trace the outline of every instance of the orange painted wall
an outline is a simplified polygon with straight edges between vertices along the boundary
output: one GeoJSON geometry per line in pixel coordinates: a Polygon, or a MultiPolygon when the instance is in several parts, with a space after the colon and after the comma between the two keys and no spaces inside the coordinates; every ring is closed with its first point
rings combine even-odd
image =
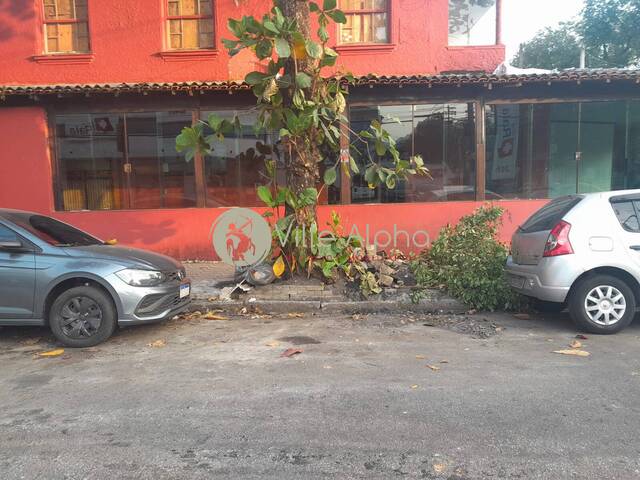
{"type": "MultiPolygon", "coordinates": [[[[0,145],[4,145],[0,157],[0,208],[16,208],[52,215],[104,239],[117,238],[120,243],[168,254],[181,259],[215,259],[210,240],[210,227],[224,209],[200,209],[196,208],[157,210],[72,212],[54,212],[50,157],[48,152],[46,124],[44,109],[34,108],[0,109],[0,145]]],[[[455,223],[461,216],[471,212],[480,204],[476,202],[345,205],[320,206],[319,213],[321,224],[325,224],[334,209],[342,216],[345,233],[351,233],[354,224],[363,237],[368,223],[372,241],[377,231],[405,230],[411,235],[420,230],[427,232],[431,240],[435,239],[440,229],[447,223],[455,223]]],[[[537,209],[544,204],[546,200],[513,200],[496,202],[507,210],[501,235],[503,240],[508,241],[515,228],[537,209]]],[[[405,245],[400,244],[401,249],[406,250],[405,245]]]]}
{"type": "MultiPolygon", "coordinates": [[[[237,7],[234,0],[214,0],[217,55],[213,58],[199,58],[176,62],[163,59],[159,54],[165,49],[164,0],[89,0],[89,26],[93,61],[82,64],[39,64],[34,57],[44,52],[42,25],[41,0],[13,0],[0,3],[0,84],[40,84],[118,82],[158,82],[242,79],[245,73],[255,67],[249,57],[239,56],[231,60],[222,48],[221,39],[229,36],[226,27],[226,18],[237,18],[245,14],[262,15],[272,4],[266,0],[243,2],[237,7]]],[[[389,75],[410,74],[428,74],[454,70],[477,70],[492,71],[505,57],[504,46],[448,48],[448,0],[391,0],[391,50],[382,52],[363,49],[341,52],[344,66],[357,75],[373,73],[389,75]]],[[[330,43],[335,44],[336,31],[330,43]]]]}

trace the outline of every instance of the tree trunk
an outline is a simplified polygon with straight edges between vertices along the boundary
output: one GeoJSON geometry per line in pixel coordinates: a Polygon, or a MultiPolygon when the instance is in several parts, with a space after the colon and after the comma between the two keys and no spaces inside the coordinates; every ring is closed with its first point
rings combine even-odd
{"type": "MultiPolygon", "coordinates": [[[[315,144],[299,145],[291,145],[290,155],[286,155],[286,179],[287,185],[296,196],[307,188],[316,188],[319,181],[319,162],[321,157],[315,144]]],[[[310,13],[308,0],[278,0],[278,5],[285,16],[296,20],[300,32],[304,38],[311,38],[310,13]]],[[[316,209],[315,205],[302,208],[295,212],[287,204],[287,214],[295,214],[297,223],[302,226],[308,226],[316,220],[316,209]]],[[[306,59],[298,60],[297,71],[301,71],[312,75],[310,61],[306,59]]],[[[293,59],[285,66],[285,73],[289,74],[291,78],[295,78],[296,66],[293,59]]],[[[291,98],[284,98],[285,103],[291,104],[291,98]]]]}

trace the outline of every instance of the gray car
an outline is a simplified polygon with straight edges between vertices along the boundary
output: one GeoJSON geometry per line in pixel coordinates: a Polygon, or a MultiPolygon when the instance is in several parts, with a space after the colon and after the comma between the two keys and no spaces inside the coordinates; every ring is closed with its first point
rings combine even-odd
{"type": "Polygon", "coordinates": [[[110,245],[67,224],[46,216],[23,211],[0,209],[0,325],[48,325],[58,340],[69,347],[86,347],[95,345],[109,338],[118,325],[130,325],[159,321],[175,315],[187,307],[190,299],[190,282],[181,263],[169,257],[147,251],[110,245]]]}
{"type": "Polygon", "coordinates": [[[559,310],[566,306],[573,320],[580,328],[595,333],[615,333],[630,324],[640,303],[640,190],[627,190],[560,197],[550,202],[530,217],[513,235],[511,251],[506,268],[508,281],[515,290],[559,310]]]}

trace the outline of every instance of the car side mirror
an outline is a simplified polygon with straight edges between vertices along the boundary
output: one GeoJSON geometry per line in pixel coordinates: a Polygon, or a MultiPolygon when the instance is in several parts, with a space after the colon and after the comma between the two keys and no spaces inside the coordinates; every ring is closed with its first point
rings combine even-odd
{"type": "Polygon", "coordinates": [[[13,240],[15,241],[0,241],[0,249],[5,250],[20,250],[24,249],[24,247],[23,243],[17,240],[13,240]]]}

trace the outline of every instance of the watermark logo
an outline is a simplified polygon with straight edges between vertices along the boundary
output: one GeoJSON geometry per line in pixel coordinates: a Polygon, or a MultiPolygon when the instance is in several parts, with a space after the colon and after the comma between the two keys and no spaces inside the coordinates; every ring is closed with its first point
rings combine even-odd
{"type": "Polygon", "coordinates": [[[270,251],[272,238],[270,226],[262,216],[252,210],[243,208],[232,208],[217,218],[211,229],[213,248],[222,261],[236,267],[242,267],[255,265],[264,261],[270,251]]]}

